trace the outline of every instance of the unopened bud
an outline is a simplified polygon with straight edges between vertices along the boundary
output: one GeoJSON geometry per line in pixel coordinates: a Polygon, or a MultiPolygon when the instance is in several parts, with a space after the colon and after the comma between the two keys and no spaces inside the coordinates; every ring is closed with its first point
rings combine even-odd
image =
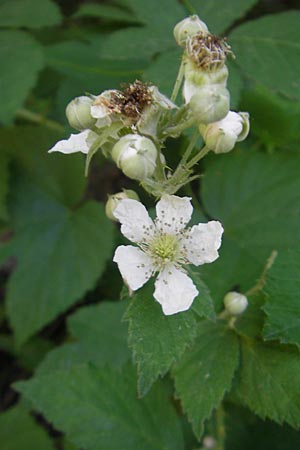
{"type": "Polygon", "coordinates": [[[67,105],[66,110],[66,116],[71,127],[80,131],[86,130],[87,129],[92,128],[96,121],[91,115],[91,106],[93,101],[90,97],[86,96],[81,96],[74,99],[67,105]]]}
{"type": "Polygon", "coordinates": [[[112,195],[109,195],[108,201],[106,202],[105,209],[106,214],[108,218],[114,221],[118,221],[114,215],[114,211],[117,206],[121,200],[128,199],[133,199],[139,201],[139,197],[136,192],[132,190],[124,189],[123,191],[112,195]]]}
{"type": "Polygon", "coordinates": [[[173,32],[176,41],[178,45],[184,47],[186,42],[187,38],[192,36],[200,32],[204,34],[208,33],[208,29],[205,23],[199,19],[198,15],[193,15],[186,18],[178,23],[175,27],[173,32]]]}
{"type": "Polygon", "coordinates": [[[126,176],[133,179],[142,181],[152,176],[156,167],[156,161],[158,153],[156,147],[150,138],[138,135],[130,134],[129,135],[123,136],[115,145],[112,150],[112,157],[119,168],[123,171],[126,176]]]}
{"type": "Polygon", "coordinates": [[[210,124],[208,123],[216,122],[224,118],[227,114],[229,110],[230,104],[230,95],[228,90],[224,87],[217,85],[206,85],[196,90],[189,103],[190,108],[195,118],[195,121],[199,123],[210,124]]]}
{"type": "Polygon", "coordinates": [[[247,136],[249,132],[249,114],[245,112],[236,113],[236,112],[229,111],[227,115],[221,120],[217,122],[206,125],[200,123],[199,129],[207,147],[216,154],[222,153],[226,153],[232,150],[237,142],[244,140],[247,136]]]}
{"type": "Polygon", "coordinates": [[[243,313],[246,309],[248,305],[248,301],[246,296],[237,292],[232,291],[232,292],[227,293],[224,298],[224,302],[225,308],[228,313],[232,315],[239,315],[243,313]]]}

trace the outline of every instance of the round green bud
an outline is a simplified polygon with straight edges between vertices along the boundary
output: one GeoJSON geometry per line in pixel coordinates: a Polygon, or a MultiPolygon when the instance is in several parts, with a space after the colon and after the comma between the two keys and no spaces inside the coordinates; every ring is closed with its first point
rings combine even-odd
{"type": "Polygon", "coordinates": [[[224,298],[224,303],[226,311],[231,315],[239,315],[243,313],[246,309],[248,305],[248,301],[246,296],[237,292],[232,291],[232,292],[227,293],[224,298]]]}
{"type": "Polygon", "coordinates": [[[81,96],[74,99],[67,105],[66,110],[66,116],[71,127],[77,130],[82,131],[86,129],[92,128],[96,122],[96,119],[91,116],[91,107],[94,101],[90,97],[86,96],[81,96]]]}
{"type": "Polygon", "coordinates": [[[123,189],[123,191],[112,195],[109,195],[108,201],[106,202],[105,209],[106,214],[108,218],[114,221],[118,221],[117,220],[114,215],[114,211],[117,206],[121,200],[128,199],[133,199],[138,201],[140,200],[138,195],[135,191],[126,189],[123,189]]]}
{"type": "Polygon", "coordinates": [[[221,120],[217,122],[206,125],[200,123],[199,129],[207,147],[216,154],[226,153],[232,150],[237,142],[245,139],[249,132],[249,114],[244,112],[237,113],[230,110],[227,115],[221,120]]]}
{"type": "Polygon", "coordinates": [[[196,90],[189,103],[190,108],[194,116],[196,122],[201,123],[207,124],[218,121],[224,118],[227,114],[229,110],[230,106],[230,96],[229,92],[225,87],[217,85],[206,85],[196,90]]]}
{"type": "Polygon", "coordinates": [[[178,45],[184,47],[186,42],[187,38],[201,32],[204,34],[208,34],[208,29],[205,23],[199,19],[198,15],[193,15],[188,17],[181,21],[175,26],[173,31],[175,39],[178,45]]]}
{"type": "Polygon", "coordinates": [[[156,147],[150,138],[138,135],[130,134],[129,135],[123,136],[114,146],[112,150],[112,157],[118,166],[124,173],[128,177],[132,179],[142,181],[152,176],[156,168],[156,161],[158,153],[156,147]]]}

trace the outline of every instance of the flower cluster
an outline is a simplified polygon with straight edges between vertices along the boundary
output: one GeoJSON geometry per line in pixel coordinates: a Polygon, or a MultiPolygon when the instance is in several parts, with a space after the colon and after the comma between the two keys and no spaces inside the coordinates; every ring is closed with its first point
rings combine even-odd
{"type": "Polygon", "coordinates": [[[182,187],[200,175],[194,173],[195,164],[209,152],[226,153],[232,150],[236,143],[245,139],[249,131],[249,117],[247,113],[230,111],[230,94],[227,88],[228,70],[226,64],[227,56],[233,54],[227,41],[211,34],[204,22],[194,15],[179,22],[174,29],[175,40],[183,49],[182,60],[171,98],[161,93],[155,85],[137,80],[119,89],[106,90],[98,95],[81,96],[71,101],[65,110],[70,125],[79,132],[56,143],[50,152],[74,153],[81,152],[87,155],[86,172],[93,155],[100,149],[129,178],[139,181],[142,188],[159,200],[156,206],[157,218],[153,223],[134,190],[124,190],[110,197],[106,206],[108,218],[121,222],[121,232],[138,246],[121,246],[117,248],[114,258],[127,285],[133,291],[139,288],[153,275],[157,273],[154,296],[161,305],[165,314],[172,314],[188,309],[199,292],[186,272],[185,266],[189,264],[197,265],[212,262],[217,258],[223,229],[220,223],[215,221],[185,229],[193,211],[189,198],[173,195],[182,187]],[[166,139],[180,136],[189,127],[195,127],[193,138],[175,169],[170,169],[163,152],[166,139]],[[194,148],[200,135],[206,146],[196,153],[194,148]],[[175,103],[181,88],[184,102],[180,105],[175,103]]]}

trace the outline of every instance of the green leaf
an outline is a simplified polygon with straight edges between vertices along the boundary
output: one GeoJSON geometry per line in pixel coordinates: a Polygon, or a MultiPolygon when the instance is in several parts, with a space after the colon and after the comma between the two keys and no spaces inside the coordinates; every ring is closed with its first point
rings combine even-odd
{"type": "Polygon", "coordinates": [[[194,284],[198,290],[199,294],[195,299],[192,305],[192,310],[200,317],[205,317],[210,320],[214,321],[216,318],[213,300],[207,287],[201,278],[201,276],[193,269],[189,268],[187,271],[194,284]]]}
{"type": "Polygon", "coordinates": [[[265,86],[271,89],[284,94],[292,98],[300,99],[300,29],[298,25],[300,18],[300,12],[296,11],[291,11],[262,17],[244,24],[235,29],[230,35],[230,43],[236,56],[236,61],[246,75],[265,86]],[[289,30],[288,34],[285,30],[289,30]]]}
{"type": "Polygon", "coordinates": [[[154,55],[168,49],[177,46],[173,37],[173,29],[177,22],[181,20],[186,16],[186,12],[178,2],[174,1],[171,6],[169,0],[154,0],[150,2],[142,2],[139,0],[127,0],[123,3],[132,10],[138,22],[145,24],[145,27],[131,27],[111,33],[105,42],[101,52],[103,57],[113,59],[119,59],[134,58],[137,54],[146,58],[150,58],[154,55]]]}
{"type": "Polygon", "coordinates": [[[89,306],[81,308],[68,318],[68,329],[73,338],[75,338],[77,342],[69,344],[65,344],[49,353],[37,370],[38,375],[48,374],[56,370],[67,370],[75,366],[81,365],[89,361],[98,366],[107,364],[112,367],[119,367],[125,363],[130,357],[127,341],[127,325],[121,321],[128,303],[124,301],[112,302],[103,301],[98,305],[89,306]]]}
{"type": "Polygon", "coordinates": [[[39,71],[43,68],[44,63],[43,58],[43,54],[40,46],[31,36],[24,32],[20,31],[0,31],[0,52],[1,62],[0,85],[1,96],[0,115],[0,122],[9,123],[14,116],[18,108],[22,106],[31,88],[35,85],[39,71]]]}
{"type": "Polygon", "coordinates": [[[137,364],[138,376],[138,391],[140,396],[144,396],[158,377],[166,374],[172,364],[181,357],[184,351],[193,341],[196,335],[197,327],[197,323],[193,312],[189,311],[169,316],[165,316],[162,311],[160,306],[153,297],[153,284],[149,283],[147,286],[141,289],[133,296],[125,316],[125,319],[129,321],[129,345],[132,349],[134,362],[137,364]]]}
{"type": "Polygon", "coordinates": [[[16,405],[0,415],[0,432],[1,450],[54,450],[54,447],[49,436],[46,432],[34,419],[26,410],[22,405],[16,405]]]}
{"type": "Polygon", "coordinates": [[[298,217],[300,213],[300,181],[298,168],[300,163],[299,155],[292,153],[266,155],[249,149],[242,151],[235,150],[232,154],[210,159],[206,174],[203,181],[202,194],[206,210],[210,217],[220,220],[225,230],[219,258],[215,263],[203,266],[202,271],[202,278],[212,292],[213,299],[217,299],[220,306],[226,292],[238,288],[243,292],[252,287],[262,272],[267,259],[273,250],[281,250],[300,244],[300,231],[298,217]]]}
{"type": "MultiPolygon", "coordinates": [[[[29,337],[81,298],[87,290],[92,289],[104,269],[106,261],[111,254],[112,246],[112,227],[106,218],[103,208],[95,202],[89,202],[74,211],[68,209],[44,196],[39,196],[36,191],[28,189],[27,205],[34,201],[35,213],[24,227],[17,241],[19,262],[9,281],[7,289],[7,301],[8,315],[15,334],[17,343],[21,344],[29,337]],[[44,215],[42,219],[37,220],[36,212],[44,215]]],[[[21,208],[25,208],[24,202],[21,208]]]]}
{"type": "Polygon", "coordinates": [[[0,27],[24,27],[33,29],[56,25],[60,23],[62,18],[58,6],[52,0],[39,0],[38,2],[35,0],[2,0],[0,4],[0,27]]]}
{"type": "Polygon", "coordinates": [[[8,214],[6,202],[7,193],[8,193],[9,171],[9,160],[6,154],[1,151],[0,154],[0,220],[7,220],[8,218],[8,214]]]}
{"type": "Polygon", "coordinates": [[[263,419],[269,418],[280,424],[285,422],[297,429],[300,425],[300,381],[299,377],[300,363],[299,352],[289,347],[277,346],[272,346],[256,342],[252,340],[244,340],[242,347],[242,359],[243,363],[239,372],[236,390],[236,393],[239,399],[263,419]]]}
{"type": "Polygon", "coordinates": [[[53,423],[56,428],[66,433],[67,438],[78,446],[90,450],[131,450],[135,449],[152,450],[162,449],[169,450],[183,450],[183,440],[180,424],[169,401],[167,393],[161,385],[155,387],[144,400],[138,400],[136,396],[136,380],[133,368],[127,367],[120,372],[105,368],[96,368],[90,365],[86,365],[67,371],[59,371],[51,375],[37,377],[29,381],[18,383],[16,387],[28,399],[53,423]]]}
{"type": "Polygon", "coordinates": [[[267,275],[267,283],[264,290],[267,296],[267,300],[263,308],[267,315],[264,331],[264,338],[269,340],[272,339],[278,339],[283,343],[295,344],[300,346],[300,253],[297,249],[284,252],[280,252],[274,264],[267,275]]]}
{"type": "Polygon", "coordinates": [[[196,435],[199,440],[203,432],[203,424],[205,420],[209,418],[214,408],[216,408],[222,400],[225,394],[231,387],[233,376],[239,362],[239,346],[237,337],[233,332],[222,326],[206,322],[202,322],[198,324],[198,335],[193,347],[187,350],[182,358],[174,367],[172,371],[175,383],[176,392],[181,401],[183,409],[187,414],[196,435]]]}
{"type": "Polygon", "coordinates": [[[203,20],[207,25],[210,31],[214,34],[221,34],[231,25],[237,20],[242,19],[246,14],[257,2],[257,0],[228,0],[220,6],[220,2],[217,0],[212,0],[200,2],[196,0],[189,0],[188,3],[192,6],[188,9],[190,14],[198,14],[201,20],[203,20]]]}
{"type": "Polygon", "coordinates": [[[259,292],[254,295],[248,296],[248,306],[245,312],[239,316],[237,316],[234,325],[234,329],[241,335],[245,337],[256,338],[261,337],[262,331],[264,324],[265,319],[265,315],[263,312],[262,307],[265,301],[265,295],[261,292],[259,292]]]}
{"type": "Polygon", "coordinates": [[[89,17],[90,18],[98,18],[104,20],[120,22],[131,23],[137,22],[136,21],[133,14],[126,9],[122,9],[117,5],[100,4],[90,3],[85,3],[87,4],[82,4],[73,16],[75,18],[89,17]]]}

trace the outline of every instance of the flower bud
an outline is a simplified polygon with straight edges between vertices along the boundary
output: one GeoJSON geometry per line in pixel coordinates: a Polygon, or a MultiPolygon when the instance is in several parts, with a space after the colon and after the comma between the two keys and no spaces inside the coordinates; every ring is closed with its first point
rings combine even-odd
{"type": "Polygon", "coordinates": [[[190,108],[194,116],[196,122],[201,123],[207,124],[218,121],[224,118],[227,114],[229,110],[230,104],[230,96],[229,92],[225,87],[217,85],[206,85],[196,90],[189,103],[190,108]]]}
{"type": "Polygon", "coordinates": [[[227,115],[221,120],[217,122],[206,125],[200,123],[199,129],[207,147],[216,154],[222,153],[226,153],[232,150],[237,142],[244,140],[247,136],[249,132],[249,114],[245,112],[236,113],[236,112],[229,111],[227,115]]]}
{"type": "Polygon", "coordinates": [[[87,129],[92,128],[96,121],[91,115],[91,106],[93,101],[90,97],[86,96],[81,96],[74,99],[67,105],[66,110],[66,116],[71,127],[80,131],[86,130],[87,129]]]}
{"type": "Polygon", "coordinates": [[[198,15],[193,15],[186,18],[178,23],[175,27],[173,32],[176,41],[178,45],[184,47],[186,42],[187,38],[201,32],[204,34],[208,33],[208,29],[205,23],[199,19],[198,15]]]}
{"type": "Polygon", "coordinates": [[[106,202],[105,209],[106,214],[108,218],[114,221],[118,221],[114,215],[114,211],[120,201],[126,199],[133,199],[139,201],[139,197],[136,192],[132,190],[124,189],[123,191],[112,195],[109,195],[108,201],[106,202]]]}
{"type": "Polygon", "coordinates": [[[156,161],[158,153],[156,147],[151,139],[139,135],[129,134],[122,137],[114,146],[112,150],[112,157],[119,168],[123,171],[126,176],[133,179],[142,181],[152,176],[156,167],[156,161]]]}
{"type": "Polygon", "coordinates": [[[243,313],[246,309],[248,305],[248,301],[246,296],[237,292],[232,291],[232,292],[227,293],[224,298],[224,303],[226,311],[231,315],[239,315],[243,313]]]}

